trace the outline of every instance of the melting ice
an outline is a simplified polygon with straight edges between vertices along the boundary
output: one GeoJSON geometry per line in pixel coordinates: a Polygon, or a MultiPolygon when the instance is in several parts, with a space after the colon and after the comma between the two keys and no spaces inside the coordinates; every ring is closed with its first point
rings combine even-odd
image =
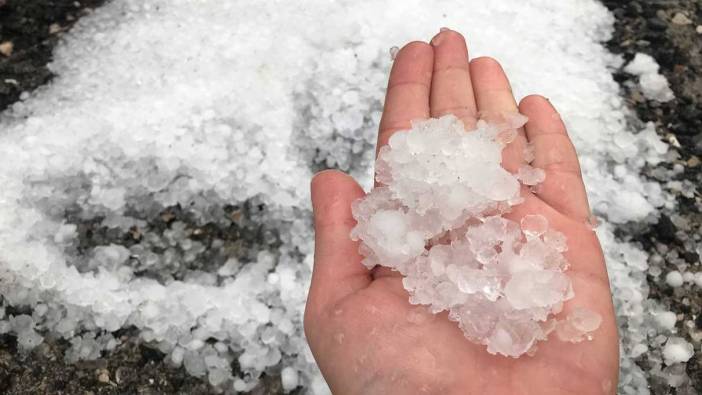
{"type": "Polygon", "coordinates": [[[487,346],[487,352],[513,357],[535,352],[537,341],[545,340],[553,330],[561,340],[575,342],[591,338],[591,333],[600,326],[600,315],[578,306],[566,317],[559,320],[554,317],[574,295],[570,280],[566,273],[569,264],[563,254],[567,249],[566,236],[549,226],[547,219],[540,214],[526,215],[518,222],[502,216],[520,201],[520,184],[534,185],[544,180],[544,171],[524,164],[515,176],[501,166],[502,150],[512,139],[505,139],[504,135],[516,135],[516,129],[524,125],[526,118],[519,114],[505,116],[506,122],[497,123],[477,122],[476,129],[467,133],[462,122],[452,115],[414,123],[411,130],[394,134],[387,145],[380,149],[376,165],[376,179],[381,185],[353,204],[353,213],[358,223],[350,236],[360,241],[365,267],[380,265],[399,271],[403,276],[403,285],[410,295],[410,303],[428,305],[433,313],[448,311],[450,319],[456,322],[470,341],[487,346]]]}

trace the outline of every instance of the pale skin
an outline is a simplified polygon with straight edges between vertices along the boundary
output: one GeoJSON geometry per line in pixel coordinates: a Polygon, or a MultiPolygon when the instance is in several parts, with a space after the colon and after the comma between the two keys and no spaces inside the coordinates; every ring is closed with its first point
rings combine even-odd
{"type": "Polygon", "coordinates": [[[362,266],[357,244],[348,237],[355,223],[350,211],[351,203],[365,194],[355,180],[340,171],[324,171],[314,177],[311,184],[315,224],[315,265],[305,316],[305,332],[316,361],[334,394],[606,394],[616,394],[619,363],[617,329],[603,253],[596,235],[586,224],[590,211],[576,153],[558,113],[547,99],[534,94],[516,103],[507,78],[500,64],[492,58],[469,59],[465,39],[457,32],[447,30],[439,33],[429,43],[411,42],[402,48],[395,59],[390,76],[378,138],[378,146],[386,145],[391,135],[408,129],[412,120],[454,114],[470,125],[480,114],[523,113],[530,119],[516,139],[503,151],[503,167],[514,172],[523,161],[523,152],[527,140],[535,146],[534,166],[545,169],[546,179],[534,193],[524,187],[521,192],[526,201],[505,216],[517,221],[526,214],[540,214],[568,238],[568,251],[564,254],[571,264],[568,274],[572,280],[575,297],[566,303],[560,318],[579,305],[597,312],[603,319],[592,340],[579,343],[563,342],[554,335],[538,345],[536,354],[515,359],[487,353],[485,346],[472,343],[465,338],[455,322],[449,321],[446,313],[433,316],[420,307],[411,305],[398,273],[380,267],[370,271],[362,266]]]}

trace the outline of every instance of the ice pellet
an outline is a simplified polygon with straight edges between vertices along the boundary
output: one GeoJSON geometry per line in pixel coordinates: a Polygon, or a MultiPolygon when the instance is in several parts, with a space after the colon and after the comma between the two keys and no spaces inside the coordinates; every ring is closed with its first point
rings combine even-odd
{"type": "Polygon", "coordinates": [[[702,287],[702,272],[696,272],[694,275],[694,280],[695,284],[699,287],[702,287]]]}
{"type": "Polygon", "coordinates": [[[530,238],[539,237],[543,235],[547,231],[548,227],[548,221],[544,216],[540,215],[527,215],[522,218],[521,223],[521,227],[522,231],[526,236],[530,238]]]}
{"type": "Polygon", "coordinates": [[[658,324],[663,328],[667,330],[672,330],[675,326],[677,318],[675,313],[670,311],[663,311],[655,313],[655,319],[658,324]]]}
{"type": "Polygon", "coordinates": [[[625,72],[638,76],[641,89],[645,97],[650,100],[656,100],[662,102],[666,102],[671,100],[675,97],[669,86],[667,79],[663,75],[659,74],[659,66],[651,56],[643,53],[637,53],[631,62],[626,65],[624,69],[625,72]]]}
{"type": "Polygon", "coordinates": [[[670,365],[682,362],[686,362],[694,355],[694,349],[692,344],[680,337],[670,337],[663,348],[663,355],[666,365],[670,365]]]}
{"type": "Polygon", "coordinates": [[[289,367],[287,367],[282,370],[281,375],[281,380],[283,389],[287,392],[292,390],[296,388],[299,384],[298,374],[296,370],[289,367]]]}
{"type": "Polygon", "coordinates": [[[682,274],[678,271],[671,271],[666,275],[665,279],[667,284],[672,287],[679,287],[683,285],[683,278],[682,274]]]}
{"type": "Polygon", "coordinates": [[[519,167],[517,175],[518,179],[525,185],[535,185],[540,183],[544,181],[546,176],[544,170],[537,168],[535,168],[527,164],[525,164],[519,167]]]}

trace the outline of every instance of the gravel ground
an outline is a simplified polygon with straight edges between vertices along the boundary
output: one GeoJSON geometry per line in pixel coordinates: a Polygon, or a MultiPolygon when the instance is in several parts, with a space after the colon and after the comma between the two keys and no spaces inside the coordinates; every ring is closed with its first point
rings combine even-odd
{"type": "MultiPolygon", "coordinates": [[[[204,381],[190,375],[182,368],[175,368],[163,362],[164,354],[141,343],[134,329],[128,328],[112,335],[121,341],[114,351],[97,360],[70,364],[64,363],[64,356],[71,345],[66,340],[47,337],[41,345],[28,354],[21,354],[14,336],[0,334],[0,394],[160,394],[166,393],[193,394],[213,393],[213,389],[204,381]]],[[[30,91],[51,80],[52,75],[46,65],[51,59],[52,50],[62,35],[81,17],[106,0],[0,0],[0,112],[22,98],[22,92],[30,91]]],[[[78,243],[73,248],[76,255],[100,245],[116,244],[128,247],[139,242],[143,233],[148,232],[161,236],[175,223],[184,224],[191,240],[210,246],[214,240],[223,244],[227,252],[245,262],[262,249],[274,249],[280,244],[275,230],[264,229],[258,225],[255,217],[266,209],[258,204],[245,204],[241,206],[224,206],[220,211],[225,220],[218,223],[198,223],[192,214],[179,206],[168,207],[152,218],[143,218],[148,224],[148,229],[131,228],[128,232],[101,225],[103,219],[79,220],[78,212],[66,211],[66,220],[78,226],[78,243]]],[[[158,280],[180,279],[189,270],[213,271],[223,264],[209,256],[209,250],[205,249],[192,264],[174,268],[167,279],[158,280]]],[[[252,394],[283,394],[279,377],[273,375],[264,377],[252,394]]],[[[7,314],[31,314],[31,311],[7,309],[7,314]]],[[[155,273],[143,272],[138,275],[154,277],[155,273]]],[[[142,217],[136,212],[133,217],[142,217]]]]}
{"type": "MultiPolygon", "coordinates": [[[[664,211],[656,225],[628,225],[625,238],[640,242],[646,251],[652,252],[648,280],[651,298],[658,300],[663,307],[678,314],[676,326],[678,335],[693,343],[696,353],[687,364],[687,371],[694,393],[702,393],[702,355],[699,351],[702,338],[702,300],[699,287],[689,283],[675,289],[665,283],[665,274],[673,270],[696,272],[701,271],[700,264],[702,225],[702,200],[699,194],[691,194],[687,185],[702,185],[700,158],[702,154],[702,30],[702,3],[697,0],[629,1],[610,0],[603,3],[616,15],[614,38],[608,43],[609,50],[622,55],[627,62],[638,52],[649,54],[660,64],[660,71],[668,80],[676,98],[663,104],[646,100],[638,89],[634,77],[623,72],[613,74],[622,87],[622,92],[640,120],[654,122],[659,133],[680,155],[673,163],[660,164],[668,169],[678,165],[684,170],[673,180],[667,179],[657,168],[648,169],[648,174],[662,182],[673,181],[681,182],[682,186],[677,194],[678,208],[673,212],[664,211]]],[[[654,394],[667,394],[684,393],[669,387],[662,378],[652,377],[650,391],[654,394]]],[[[645,369],[651,366],[645,353],[638,362],[645,369]]]]}
{"type": "MultiPolygon", "coordinates": [[[[669,270],[700,271],[700,258],[696,246],[701,245],[702,221],[700,196],[686,193],[685,182],[700,185],[702,148],[702,47],[702,33],[697,31],[702,23],[702,3],[696,0],[662,0],[634,1],[604,0],[605,5],[617,16],[616,33],[608,45],[613,52],[621,54],[627,62],[638,52],[648,53],[656,59],[676,96],[676,100],[663,104],[645,100],[636,85],[635,77],[619,71],[613,72],[630,104],[642,121],[654,121],[659,132],[680,154],[678,160],[662,165],[669,168],[679,164],[684,169],[676,179],[681,185],[676,212],[665,212],[657,225],[629,224],[619,236],[641,243],[647,251],[654,252],[649,281],[651,296],[669,309],[678,313],[677,331],[699,350],[702,337],[702,302],[698,288],[690,284],[676,288],[668,287],[663,279],[669,270]]],[[[162,362],[163,354],[140,343],[130,328],[115,335],[123,341],[114,351],[95,361],[66,365],[62,358],[69,344],[60,339],[48,339],[28,355],[19,354],[13,336],[0,335],[0,394],[44,393],[73,394],[170,393],[199,394],[211,392],[211,388],[200,380],[162,362]]],[[[105,0],[0,0],[0,111],[18,100],[22,92],[31,90],[52,79],[46,64],[51,59],[51,51],[60,36],[79,18],[105,0]]],[[[263,231],[254,227],[241,227],[241,217],[233,218],[230,226],[194,223],[180,207],[171,207],[149,221],[150,229],[166,229],[173,220],[187,223],[194,240],[225,239],[245,255],[247,249],[254,248],[263,231]]],[[[138,242],[139,228],[125,234],[100,226],[98,222],[80,223],[80,249],[112,241],[127,245],[138,242]]],[[[687,365],[692,387],[702,394],[702,356],[698,352],[687,365]]],[[[282,393],[277,377],[265,377],[255,393],[282,393]]],[[[663,380],[653,378],[652,394],[676,394],[663,380]]],[[[647,171],[652,178],[661,178],[660,169],[651,168],[647,171]]],[[[639,362],[645,370],[650,364],[645,354],[639,362]]]]}
{"type": "MultiPolygon", "coordinates": [[[[47,337],[41,345],[25,356],[20,353],[14,336],[0,335],[0,394],[52,393],[75,394],[122,394],[126,393],[151,394],[199,394],[212,393],[213,389],[203,381],[188,374],[181,368],[174,368],[163,362],[164,354],[141,343],[135,328],[128,328],[112,335],[122,342],[114,351],[95,361],[85,361],[74,364],[66,364],[63,358],[70,345],[66,340],[47,337]]],[[[149,225],[143,229],[133,227],[126,232],[116,228],[110,228],[101,224],[103,218],[80,220],[77,212],[67,211],[66,220],[77,225],[78,243],[72,247],[78,255],[97,246],[116,244],[128,246],[141,242],[141,235],[145,233],[161,236],[176,223],[180,224],[191,240],[210,246],[215,242],[223,244],[221,248],[244,263],[262,249],[275,250],[280,244],[276,231],[260,226],[256,218],[266,210],[264,205],[248,203],[240,206],[225,206],[221,213],[224,221],[204,223],[197,222],[191,213],[179,206],[168,207],[152,218],[143,218],[149,225]]],[[[141,276],[147,276],[163,281],[181,278],[189,270],[215,271],[224,263],[215,261],[222,256],[211,257],[210,249],[206,248],[191,263],[172,268],[167,279],[160,278],[164,273],[137,272],[141,276]]],[[[283,394],[278,376],[265,376],[253,394],[283,394]]],[[[7,314],[31,314],[31,311],[13,310],[8,309],[7,314]]],[[[236,373],[237,367],[235,362],[231,368],[236,373]]],[[[139,262],[130,262],[137,266],[139,262]]],[[[137,212],[134,217],[141,217],[137,212]]]]}

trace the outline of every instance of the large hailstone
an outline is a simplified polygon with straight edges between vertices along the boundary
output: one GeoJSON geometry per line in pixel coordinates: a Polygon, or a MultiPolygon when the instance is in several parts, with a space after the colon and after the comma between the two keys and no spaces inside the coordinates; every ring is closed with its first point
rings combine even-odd
{"type": "Polygon", "coordinates": [[[565,272],[569,265],[563,254],[567,247],[565,235],[549,227],[546,218],[540,215],[527,215],[518,223],[502,216],[512,206],[520,203],[520,184],[533,185],[544,180],[544,172],[525,164],[515,176],[501,166],[503,147],[514,139],[517,129],[525,124],[527,118],[519,114],[510,114],[499,123],[478,122],[474,131],[466,132],[463,123],[452,115],[414,123],[411,130],[394,134],[387,145],[380,149],[376,165],[376,179],[381,185],[353,204],[353,214],[358,223],[351,233],[352,238],[360,241],[364,265],[370,269],[379,264],[398,271],[404,276],[403,285],[410,295],[410,303],[427,305],[433,313],[448,311],[450,319],[456,322],[470,341],[487,346],[487,352],[513,357],[535,352],[537,341],[545,340],[550,332],[555,331],[561,340],[575,342],[591,338],[591,333],[600,326],[601,316],[584,308],[577,308],[560,322],[552,316],[562,311],[564,302],[574,297],[570,279],[565,272]]]}

